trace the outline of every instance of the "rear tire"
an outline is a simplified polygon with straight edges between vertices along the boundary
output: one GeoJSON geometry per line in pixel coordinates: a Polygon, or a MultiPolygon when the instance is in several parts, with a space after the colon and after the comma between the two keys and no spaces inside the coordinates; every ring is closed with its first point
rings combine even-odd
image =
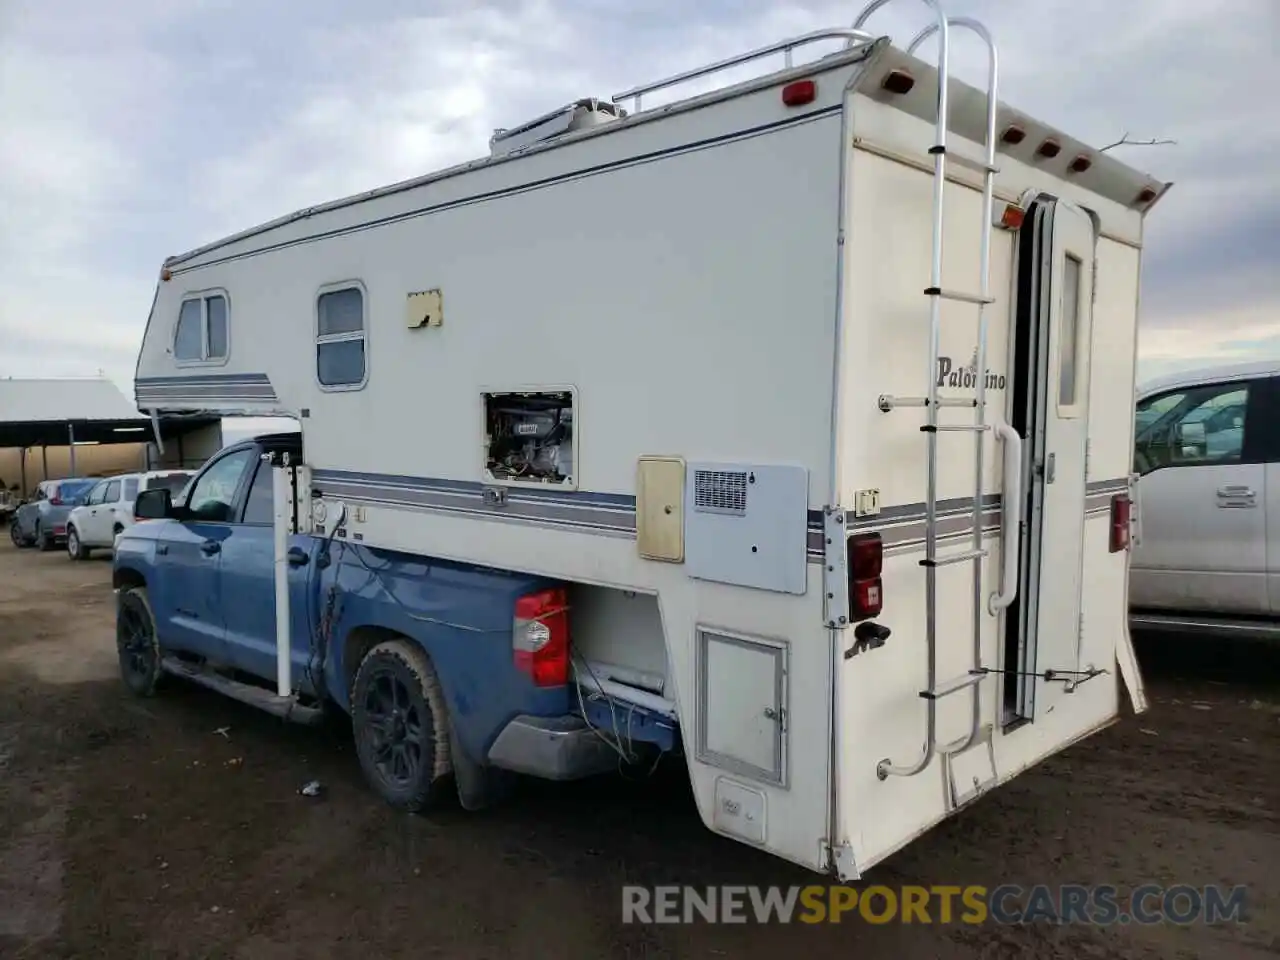
{"type": "Polygon", "coordinates": [[[117,603],[117,645],[121,676],[127,687],[137,696],[148,697],[153,695],[162,677],[160,648],[154,615],[150,605],[145,587],[133,587],[119,592],[117,603]]]}
{"type": "Polygon", "coordinates": [[[438,806],[452,791],[449,723],[443,691],[432,664],[422,649],[408,640],[394,640],[376,644],[361,661],[352,686],[352,720],[357,754],[366,779],[377,794],[391,806],[415,812],[438,806]]]}
{"type": "Polygon", "coordinates": [[[67,549],[70,559],[74,561],[80,561],[88,559],[90,552],[89,548],[83,545],[80,539],[78,532],[74,526],[68,525],[67,532],[67,549]]]}
{"type": "Polygon", "coordinates": [[[35,530],[35,539],[39,547],[42,552],[48,552],[53,550],[55,545],[53,536],[42,532],[38,524],[35,530]]]}

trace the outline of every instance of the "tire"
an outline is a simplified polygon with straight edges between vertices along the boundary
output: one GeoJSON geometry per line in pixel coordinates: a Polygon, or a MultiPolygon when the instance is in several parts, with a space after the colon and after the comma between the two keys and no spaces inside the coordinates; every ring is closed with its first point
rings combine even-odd
{"type": "Polygon", "coordinates": [[[21,534],[18,522],[15,518],[10,524],[9,528],[11,540],[14,546],[19,549],[25,549],[28,545],[26,540],[21,534]]]}
{"type": "Polygon", "coordinates": [[[160,664],[161,655],[154,614],[151,608],[145,587],[132,587],[118,593],[116,622],[118,655],[122,680],[136,696],[147,697],[154,695],[162,676],[160,664]]]}
{"type": "Polygon", "coordinates": [[[370,649],[361,662],[352,685],[351,710],[356,750],[364,775],[375,792],[391,806],[417,813],[439,805],[452,792],[449,724],[443,690],[427,655],[407,639],[382,642],[370,649]]]}
{"type": "Polygon", "coordinates": [[[90,554],[90,549],[82,544],[77,530],[74,526],[68,525],[67,532],[67,551],[71,560],[76,561],[87,560],[90,554]]]}
{"type": "Polygon", "coordinates": [[[48,552],[53,550],[55,546],[53,535],[43,534],[38,524],[35,530],[35,540],[42,552],[48,552]]]}

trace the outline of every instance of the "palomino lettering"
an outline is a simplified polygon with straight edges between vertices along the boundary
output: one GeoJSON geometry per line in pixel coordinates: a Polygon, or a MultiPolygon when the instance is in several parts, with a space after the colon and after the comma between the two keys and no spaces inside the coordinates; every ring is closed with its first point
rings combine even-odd
{"type": "MultiPolygon", "coordinates": [[[[977,384],[977,377],[974,369],[970,367],[956,369],[952,358],[948,356],[941,356],[938,360],[938,373],[937,386],[961,389],[966,388],[975,388],[977,384]]],[[[1004,389],[1006,385],[1006,377],[1002,374],[997,374],[988,369],[985,375],[985,385],[987,389],[1004,389]]]]}

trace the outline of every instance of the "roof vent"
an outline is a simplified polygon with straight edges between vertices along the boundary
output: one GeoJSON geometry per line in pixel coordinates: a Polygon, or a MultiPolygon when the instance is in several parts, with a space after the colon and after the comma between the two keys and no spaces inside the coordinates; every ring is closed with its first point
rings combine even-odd
{"type": "Polygon", "coordinates": [[[490,139],[491,156],[508,154],[533,144],[550,140],[571,132],[608,123],[624,118],[627,112],[615,103],[591,98],[578,101],[527,122],[515,128],[498,128],[490,139]]]}

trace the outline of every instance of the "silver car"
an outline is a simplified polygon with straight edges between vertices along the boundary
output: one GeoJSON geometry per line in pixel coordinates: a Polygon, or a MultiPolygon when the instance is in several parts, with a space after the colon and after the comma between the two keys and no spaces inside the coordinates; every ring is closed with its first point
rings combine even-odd
{"type": "Polygon", "coordinates": [[[95,479],[69,478],[58,480],[45,480],[40,483],[32,500],[17,507],[10,524],[10,533],[13,543],[19,547],[37,545],[43,550],[51,550],[59,543],[65,541],[67,519],[73,507],[77,505],[95,483],[95,479]]]}

